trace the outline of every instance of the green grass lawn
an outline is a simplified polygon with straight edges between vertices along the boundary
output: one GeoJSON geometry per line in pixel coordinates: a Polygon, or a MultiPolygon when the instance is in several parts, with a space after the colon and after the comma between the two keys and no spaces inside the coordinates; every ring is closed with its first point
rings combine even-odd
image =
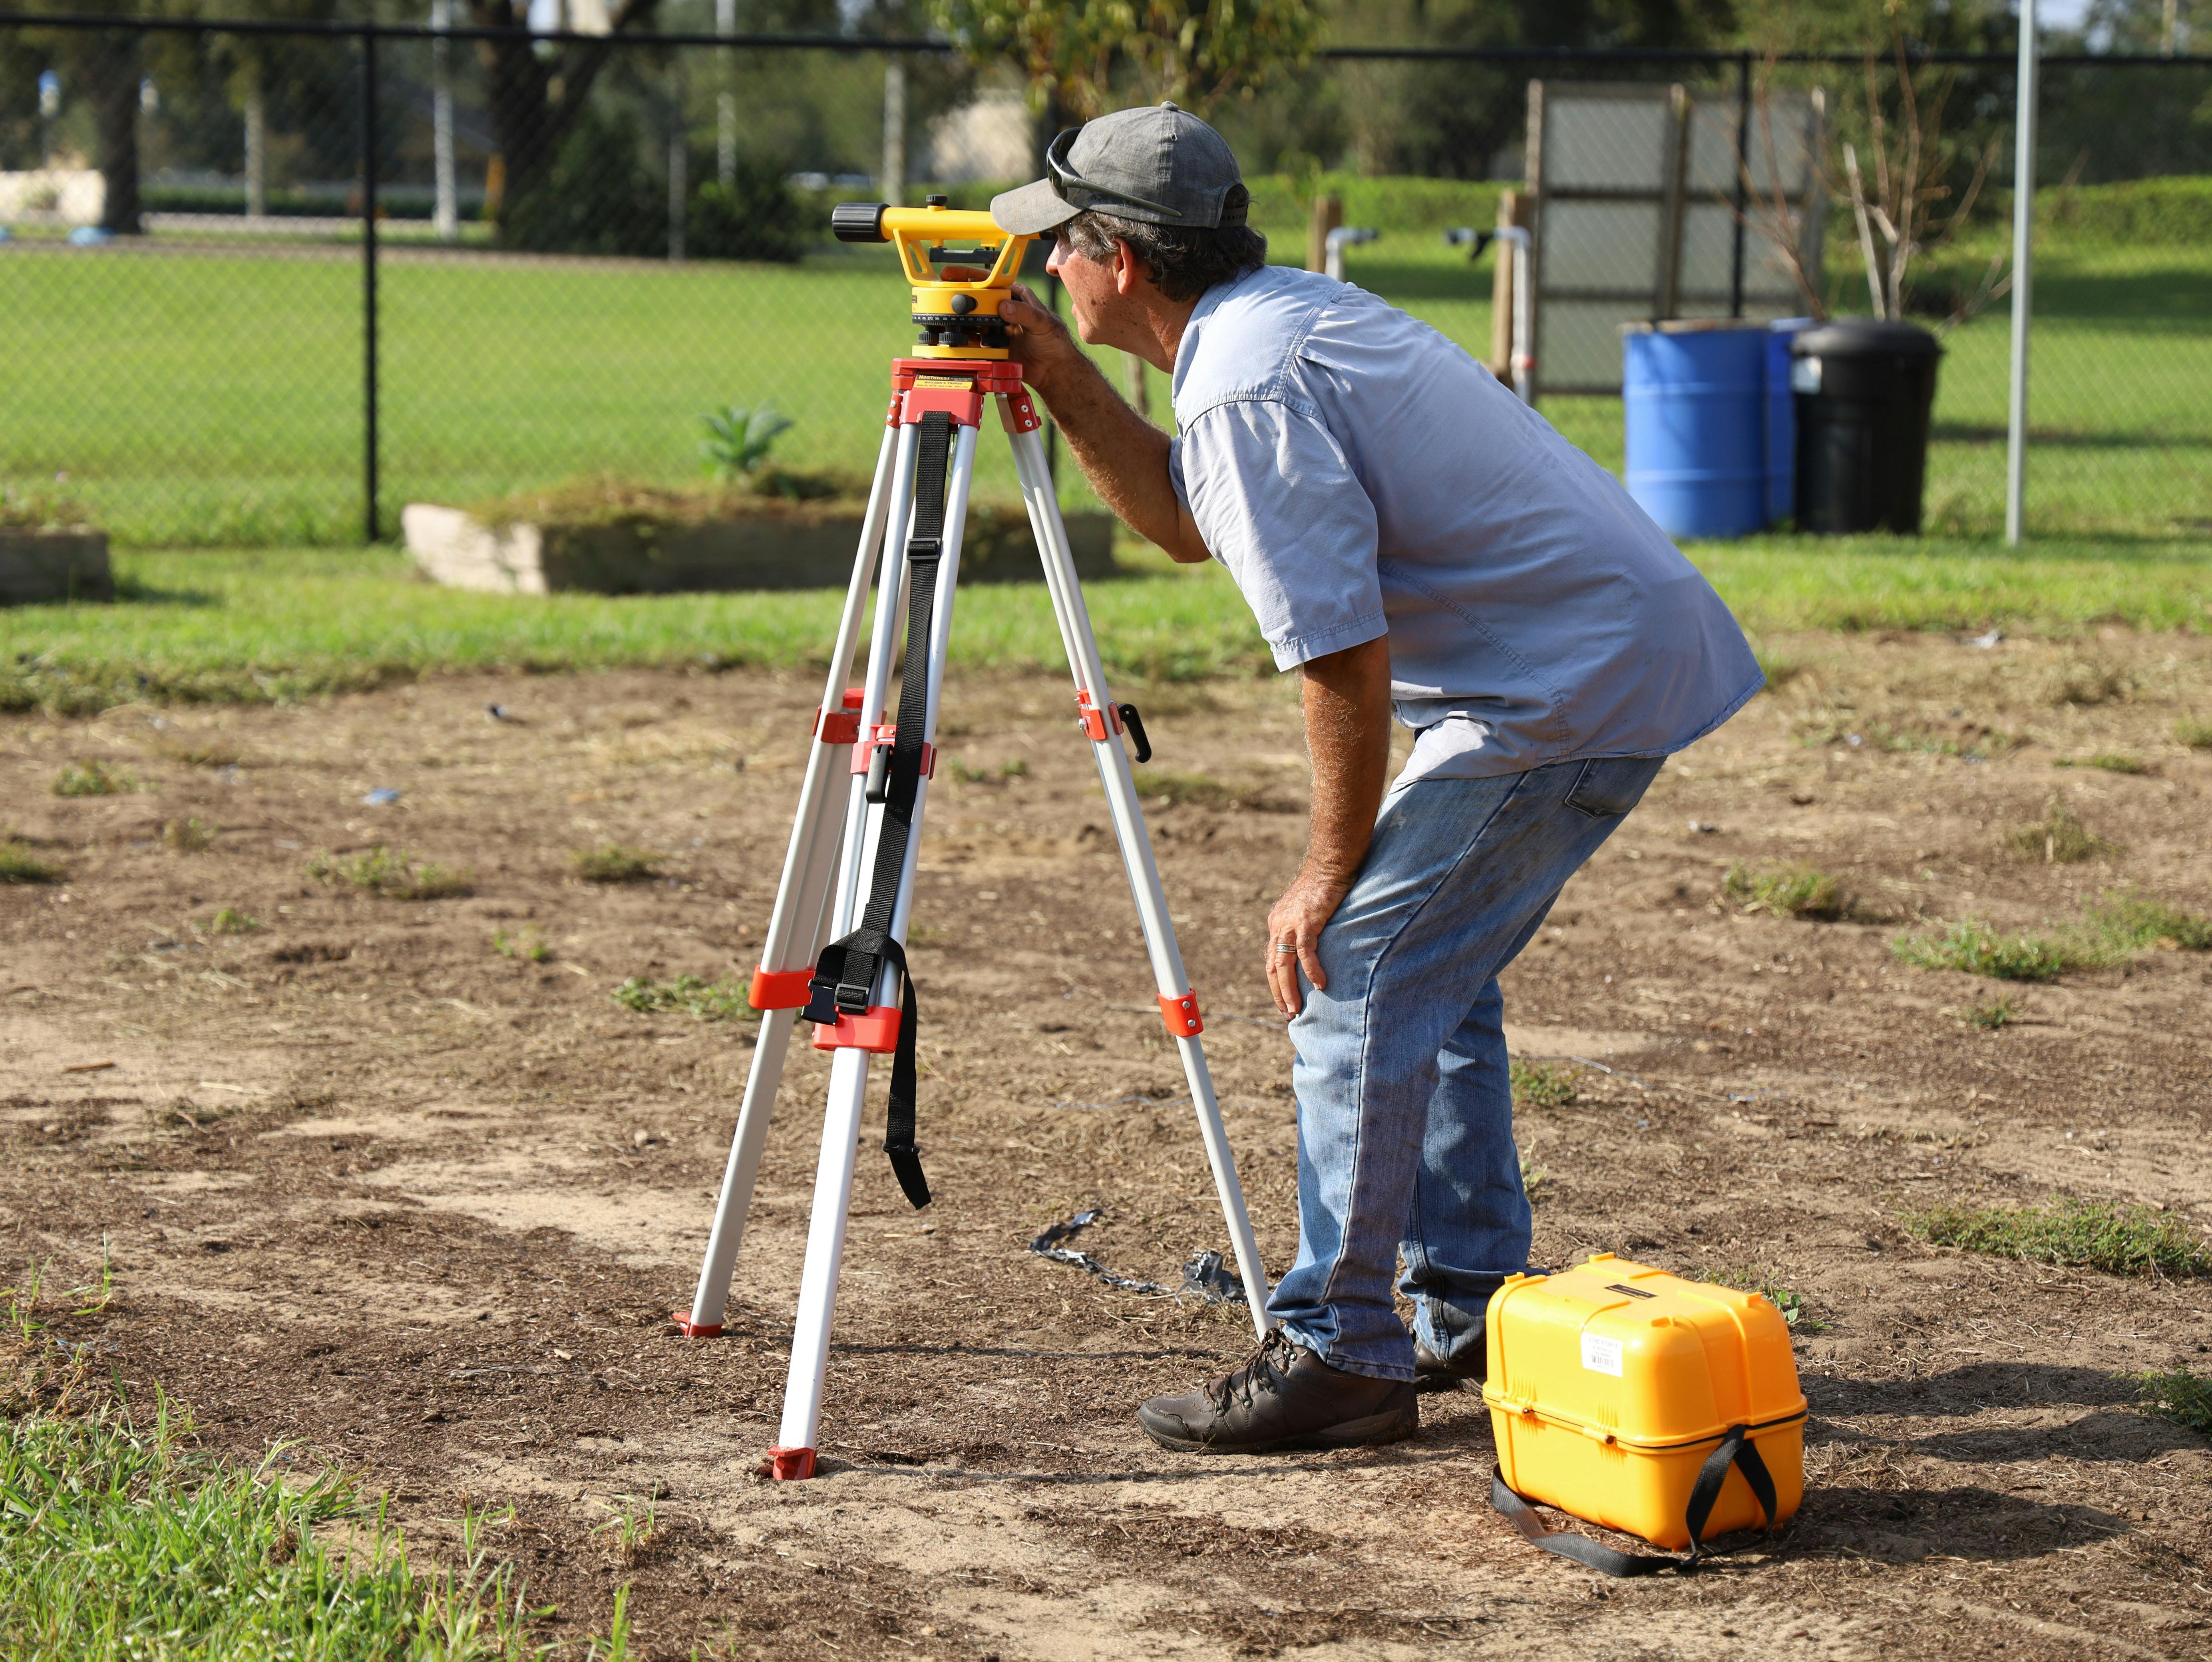
{"type": "MultiPolygon", "coordinates": [[[[793,665],[818,663],[832,635],[841,593],[828,591],[654,597],[507,597],[453,591],[413,579],[406,558],[393,551],[303,549],[192,553],[123,551],[117,558],[122,597],[116,604],[18,608],[5,613],[0,708],[86,712],[138,699],[259,702],[372,686],[440,671],[498,669],[544,670],[692,664],[793,665]]],[[[1870,538],[1809,541],[1776,537],[1692,547],[1690,552],[1755,636],[1815,628],[1981,630],[1996,623],[2014,633],[2065,634],[2110,620],[2148,628],[2212,629],[2212,538],[2156,543],[2045,538],[2014,552],[1985,542],[1870,538]]],[[[1109,672],[1124,682],[1267,673],[1269,659],[1241,597],[1218,567],[1172,568],[1160,555],[1130,550],[1131,574],[1088,586],[1087,598],[1109,672]]],[[[951,652],[957,665],[998,669],[1063,669],[1058,635],[1042,586],[993,585],[960,590],[951,652]]]]}
{"type": "MultiPolygon", "coordinates": [[[[535,260],[424,250],[392,255],[381,268],[382,515],[388,535],[407,500],[466,501],[604,469],[666,482],[697,476],[701,411],[769,398],[797,422],[781,452],[788,462],[867,470],[879,432],[887,361],[909,342],[904,294],[884,250],[831,248],[789,266],[535,260]]],[[[125,543],[172,547],[346,543],[361,535],[361,343],[358,259],[344,246],[198,252],[149,240],[144,246],[68,251],[22,240],[0,249],[0,313],[9,329],[7,419],[0,423],[0,485],[73,494],[125,543]]],[[[2046,238],[2037,280],[2031,521],[2039,532],[2175,536],[2212,528],[2212,258],[2206,247],[2130,246],[2046,238]]],[[[2002,304],[1951,336],[1940,385],[1929,493],[1929,530],[1966,538],[1991,536],[2002,524],[2008,318],[2002,304]]],[[[1424,226],[1350,252],[1348,275],[1487,355],[1491,276],[1424,226]]],[[[1616,469],[1621,464],[1619,400],[1557,397],[1543,409],[1566,436],[1616,469]]],[[[1012,495],[1011,465],[1000,444],[982,449],[979,491],[1012,495]]],[[[1304,238],[1296,224],[1267,224],[1277,258],[1297,258],[1304,238]]],[[[1468,220],[1486,221],[1489,188],[1468,187],[1468,220]]],[[[1089,503],[1073,468],[1062,470],[1066,503],[1089,503]]],[[[1164,420],[1165,385],[1153,375],[1153,412],[1164,420]]]]}

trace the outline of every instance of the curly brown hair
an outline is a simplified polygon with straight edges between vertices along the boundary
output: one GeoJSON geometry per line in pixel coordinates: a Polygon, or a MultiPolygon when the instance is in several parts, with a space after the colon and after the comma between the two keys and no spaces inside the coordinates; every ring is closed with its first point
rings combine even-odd
{"type": "Polygon", "coordinates": [[[1085,210],[1057,227],[1056,235],[1085,258],[1096,261],[1109,259],[1115,242],[1127,243],[1133,256],[1148,268],[1152,282],[1170,300],[1194,300],[1212,288],[1261,267],[1266,262],[1267,239],[1241,222],[1214,227],[1179,228],[1121,218],[1096,210],[1085,210]]]}

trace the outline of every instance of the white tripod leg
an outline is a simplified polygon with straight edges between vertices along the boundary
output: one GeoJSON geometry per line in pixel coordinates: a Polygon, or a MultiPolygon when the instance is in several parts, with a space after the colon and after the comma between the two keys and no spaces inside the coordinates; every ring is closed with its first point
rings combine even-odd
{"type": "Polygon", "coordinates": [[[1264,1338],[1272,1325],[1267,1308],[1268,1289],[1199,1034],[1202,1028],[1195,998],[1186,974],[1127,755],[1119,739],[1122,719],[1111,701],[1034,416],[1024,398],[1000,398],[1001,413],[1013,450],[1017,470],[1078,692],[1078,706],[1091,743],[1153,969],[1164,1018],[1179,1049],[1240,1275],[1257,1332],[1264,1338]]]}
{"type": "MultiPolygon", "coordinates": [[[[778,1479],[802,1479],[813,1475],[821,1402],[872,1050],[855,1045],[836,1047],[778,1444],[770,1452],[770,1472],[778,1479]]],[[[932,627],[923,662],[915,663],[911,648],[904,674],[927,676],[923,742],[933,748],[975,449],[976,428],[956,427],[932,627]]],[[[862,876],[873,870],[884,815],[864,802],[862,781],[855,780],[854,803],[862,814],[861,834],[847,838],[838,883],[833,936],[848,933],[866,907],[862,876]]],[[[903,558],[886,559],[867,688],[871,708],[878,708],[896,641],[896,599],[903,558]]],[[[889,929],[902,947],[907,937],[929,779],[919,780],[889,929]]],[[[902,992],[897,972],[886,964],[870,995],[872,1009],[897,1009],[902,992]]],[[[911,469],[901,469],[907,488],[897,524],[911,524],[911,469]]]]}
{"type": "Polygon", "coordinates": [[[854,708],[845,686],[892,502],[903,501],[913,447],[899,428],[886,427],[801,788],[793,828],[750,1001],[763,1015],[694,1300],[672,1319],[685,1336],[708,1338],[722,1331],[729,1284],[744,1234],[764,1144],[804,989],[829,916],[831,884],[846,828],[836,792],[866,711],[854,708]]]}

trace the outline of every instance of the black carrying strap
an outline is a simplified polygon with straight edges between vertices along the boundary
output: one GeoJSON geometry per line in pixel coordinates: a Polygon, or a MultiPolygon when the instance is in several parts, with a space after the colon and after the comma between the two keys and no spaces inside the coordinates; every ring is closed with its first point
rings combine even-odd
{"type": "Polygon", "coordinates": [[[922,416],[919,434],[914,527],[906,548],[908,607],[905,664],[868,900],[859,928],[822,949],[804,1019],[827,1023],[866,1012],[875,981],[886,963],[898,972],[904,994],[890,1079],[884,1147],[907,1199],[919,1210],[932,1199],[915,1143],[917,1000],[902,949],[890,931],[912,828],[921,768],[928,696],[928,656],[941,557],[946,482],[954,425],[949,414],[933,410],[922,416]]]}
{"type": "Polygon", "coordinates": [[[1690,1551],[1684,1558],[1624,1553],[1574,1532],[1548,1532],[1528,1502],[1504,1483],[1501,1471],[1494,1467],[1491,1501],[1533,1545],[1614,1577],[1639,1577],[1670,1568],[1693,1573],[1704,1555],[1702,1535],[1732,1465],[1741,1470],[1762,1509],[1766,1530],[1776,1526],[1778,1502],[1773,1481],[1744,1425],[1730,1428],[1701,1468],[1685,1507],[1690,1551]]]}

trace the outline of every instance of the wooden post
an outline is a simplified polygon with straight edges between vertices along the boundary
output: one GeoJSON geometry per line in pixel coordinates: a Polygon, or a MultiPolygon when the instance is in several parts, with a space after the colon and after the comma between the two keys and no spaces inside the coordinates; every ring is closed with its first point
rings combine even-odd
{"type": "Polygon", "coordinates": [[[1309,227],[1307,270],[1316,273],[1325,272],[1327,265],[1327,239],[1328,233],[1343,225],[1343,206],[1340,197],[1318,194],[1312,202],[1309,227]]]}
{"type": "MultiPolygon", "coordinates": [[[[1514,262],[1510,246],[1503,243],[1493,245],[1492,329],[1489,367],[1501,381],[1511,385],[1512,325],[1514,306],[1514,262]]],[[[1531,227],[1534,219],[1533,197],[1527,191],[1508,189],[1500,194],[1496,222],[1500,227],[1531,227]]]]}

